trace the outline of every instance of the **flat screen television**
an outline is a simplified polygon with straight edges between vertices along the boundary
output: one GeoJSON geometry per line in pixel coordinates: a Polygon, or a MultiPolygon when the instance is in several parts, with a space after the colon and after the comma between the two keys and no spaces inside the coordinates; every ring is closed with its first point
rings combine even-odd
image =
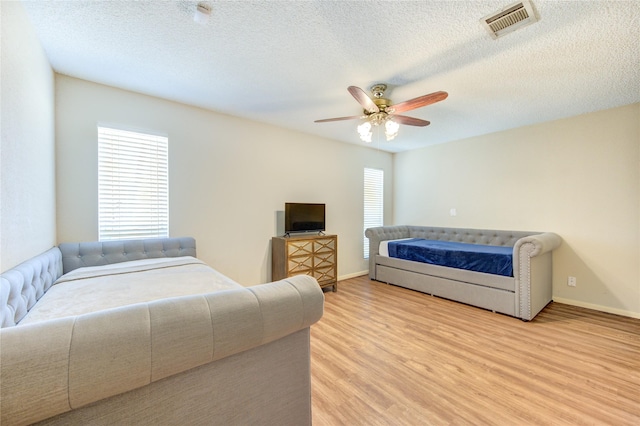
{"type": "Polygon", "coordinates": [[[325,231],[325,204],[311,203],[285,203],[285,233],[312,232],[320,232],[325,231]]]}

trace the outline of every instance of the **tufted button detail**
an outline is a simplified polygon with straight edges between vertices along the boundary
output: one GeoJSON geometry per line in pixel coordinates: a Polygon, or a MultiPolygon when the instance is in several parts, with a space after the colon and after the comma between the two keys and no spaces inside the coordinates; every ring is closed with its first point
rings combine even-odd
{"type": "Polygon", "coordinates": [[[105,254],[103,253],[102,252],[101,257],[105,257],[105,254]]]}

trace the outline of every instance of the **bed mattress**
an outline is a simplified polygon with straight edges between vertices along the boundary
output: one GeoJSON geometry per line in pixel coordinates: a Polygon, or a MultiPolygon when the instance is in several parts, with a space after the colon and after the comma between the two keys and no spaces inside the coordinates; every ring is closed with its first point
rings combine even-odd
{"type": "Polygon", "coordinates": [[[509,246],[493,246],[446,241],[430,240],[415,238],[387,241],[386,248],[381,248],[381,253],[388,252],[389,257],[413,261],[465,270],[509,277],[513,277],[513,248],[509,246]]]}
{"type": "Polygon", "coordinates": [[[243,287],[199,260],[190,256],[181,257],[146,259],[100,266],[79,268],[61,276],[18,324],[23,325],[58,318],[83,314],[140,303],[174,297],[208,293],[243,287]]]}

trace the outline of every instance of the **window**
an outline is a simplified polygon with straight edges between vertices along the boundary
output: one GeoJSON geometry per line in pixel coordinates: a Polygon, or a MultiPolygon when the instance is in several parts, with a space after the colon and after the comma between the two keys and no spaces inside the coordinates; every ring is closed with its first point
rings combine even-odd
{"type": "MultiPolygon", "coordinates": [[[[384,174],[383,170],[364,168],[364,230],[371,227],[383,226],[384,201],[383,196],[383,190],[384,174]]],[[[369,240],[364,236],[364,259],[369,258],[369,240]]]]}
{"type": "Polygon", "coordinates": [[[168,137],[98,126],[99,240],[141,238],[168,237],[168,137]]]}

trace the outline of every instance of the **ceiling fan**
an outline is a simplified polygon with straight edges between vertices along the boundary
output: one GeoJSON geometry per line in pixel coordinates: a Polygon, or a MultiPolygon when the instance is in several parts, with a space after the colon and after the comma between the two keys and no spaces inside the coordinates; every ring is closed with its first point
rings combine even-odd
{"type": "Polygon", "coordinates": [[[425,95],[392,105],[389,99],[384,98],[384,92],[387,88],[386,84],[376,84],[371,87],[372,97],[366,94],[364,90],[355,86],[349,86],[348,90],[364,109],[364,115],[333,118],[317,120],[314,122],[318,123],[347,120],[356,119],[366,119],[366,121],[358,126],[358,132],[362,140],[366,142],[371,142],[372,133],[371,130],[372,126],[378,126],[384,124],[387,141],[392,140],[398,134],[399,124],[423,127],[429,125],[429,121],[397,114],[423,107],[446,99],[448,96],[448,92],[440,91],[425,95]]]}

